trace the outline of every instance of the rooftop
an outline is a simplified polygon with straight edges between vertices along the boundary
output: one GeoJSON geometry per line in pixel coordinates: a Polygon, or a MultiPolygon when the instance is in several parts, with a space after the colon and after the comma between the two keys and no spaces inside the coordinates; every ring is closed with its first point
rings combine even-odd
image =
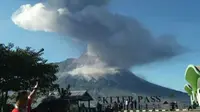
{"type": "Polygon", "coordinates": [[[94,99],[91,97],[91,95],[86,91],[88,90],[82,90],[80,91],[70,91],[71,93],[70,97],[71,99],[75,99],[81,101],[90,101],[94,99]]]}

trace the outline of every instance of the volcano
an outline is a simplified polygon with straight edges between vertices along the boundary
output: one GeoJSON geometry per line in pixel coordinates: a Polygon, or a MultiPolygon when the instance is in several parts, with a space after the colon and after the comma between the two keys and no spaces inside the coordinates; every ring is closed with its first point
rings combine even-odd
{"type": "Polygon", "coordinates": [[[58,78],[58,82],[61,87],[67,87],[68,84],[70,84],[72,89],[79,90],[88,90],[91,95],[95,97],[104,96],[109,96],[130,95],[134,93],[134,94],[150,96],[159,96],[168,97],[172,94],[174,95],[176,99],[182,99],[180,100],[188,99],[188,95],[186,93],[157,85],[147,81],[139,77],[130,71],[126,69],[107,67],[109,66],[105,66],[103,67],[98,65],[103,65],[101,60],[96,56],[90,56],[87,54],[85,54],[76,59],[72,58],[68,59],[62,62],[56,63],[59,67],[59,71],[57,74],[58,78]]]}

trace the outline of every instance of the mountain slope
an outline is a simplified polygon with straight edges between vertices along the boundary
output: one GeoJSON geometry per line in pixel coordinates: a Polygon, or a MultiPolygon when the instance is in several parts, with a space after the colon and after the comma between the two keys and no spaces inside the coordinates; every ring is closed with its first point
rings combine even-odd
{"type": "Polygon", "coordinates": [[[99,59],[95,56],[91,57],[86,55],[82,55],[80,58],[76,59],[68,59],[62,62],[58,63],[59,67],[59,73],[56,75],[60,78],[58,78],[58,83],[59,83],[61,87],[65,87],[69,84],[71,84],[72,88],[81,90],[82,89],[86,89],[95,97],[100,96],[104,96],[125,95],[132,95],[132,93],[141,94],[139,95],[156,96],[160,96],[167,97],[171,94],[175,95],[177,99],[182,99],[180,100],[186,99],[188,98],[187,94],[183,93],[184,92],[177,91],[154,84],[151,83],[143,79],[138,77],[134,74],[128,70],[124,69],[120,69],[118,68],[116,73],[111,73],[107,72],[98,78],[94,77],[87,76],[83,74],[73,75],[69,72],[79,67],[87,65],[92,65],[97,62],[99,63],[99,59]],[[88,81],[88,77],[91,77],[89,79],[88,81]]]}

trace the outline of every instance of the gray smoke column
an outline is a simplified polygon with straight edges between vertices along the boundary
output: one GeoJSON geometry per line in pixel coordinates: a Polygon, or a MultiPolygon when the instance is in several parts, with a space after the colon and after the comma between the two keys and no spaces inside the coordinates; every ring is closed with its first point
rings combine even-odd
{"type": "Polygon", "coordinates": [[[51,7],[56,8],[62,8],[60,7],[64,8],[62,7],[66,8],[71,12],[77,12],[82,10],[88,6],[104,6],[108,3],[109,3],[110,0],[48,0],[47,2],[51,7]]]}
{"type": "Polygon", "coordinates": [[[39,31],[53,32],[65,34],[67,38],[68,37],[74,38],[88,43],[87,50],[88,54],[92,54],[97,56],[105,63],[110,66],[115,66],[123,68],[129,68],[134,65],[143,64],[164,59],[167,59],[182,53],[182,47],[179,45],[174,37],[170,35],[164,35],[160,37],[153,37],[150,32],[139,23],[136,19],[109,12],[106,8],[108,0],[50,0],[46,3],[39,3],[32,6],[29,4],[21,6],[12,16],[12,21],[18,26],[28,30],[39,31]]]}

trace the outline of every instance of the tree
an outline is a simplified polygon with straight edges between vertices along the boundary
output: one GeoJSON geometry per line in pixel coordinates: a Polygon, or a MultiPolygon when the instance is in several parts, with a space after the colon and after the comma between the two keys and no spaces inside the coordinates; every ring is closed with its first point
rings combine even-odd
{"type": "Polygon", "coordinates": [[[11,48],[13,48],[13,44],[8,44],[6,47],[4,44],[0,44],[0,74],[1,72],[0,79],[0,91],[1,97],[0,102],[1,100],[0,104],[1,110],[2,112],[2,106],[5,104],[6,100],[5,101],[7,94],[7,92],[5,95],[5,91],[4,93],[6,82],[7,82],[9,78],[8,74],[9,74],[8,64],[7,61],[8,63],[7,59],[8,60],[11,48]]]}
{"type": "Polygon", "coordinates": [[[0,78],[0,82],[1,102],[1,107],[5,104],[6,104],[8,97],[8,91],[29,90],[31,90],[34,85],[36,81],[39,81],[39,92],[44,94],[48,92],[49,91],[53,90],[59,86],[53,82],[57,80],[57,78],[55,74],[58,70],[58,66],[52,63],[48,63],[47,60],[42,57],[43,53],[44,53],[44,49],[40,49],[39,51],[34,50],[29,47],[27,47],[24,49],[18,47],[14,47],[14,44],[7,44],[9,45],[0,44],[0,74],[1,72],[0,78]]]}
{"type": "MultiPolygon", "coordinates": [[[[59,94],[61,99],[65,98],[67,98],[68,102],[67,105],[68,103],[68,107],[66,108],[69,112],[70,110],[70,94],[71,96],[70,87],[72,86],[68,85],[66,89],[62,88],[57,88],[59,94]]],[[[65,100],[66,100],[67,99],[65,99],[65,100]]]]}
{"type": "Polygon", "coordinates": [[[71,94],[70,89],[70,85],[68,85],[66,89],[62,88],[57,88],[58,92],[60,96],[60,98],[67,97],[68,98],[71,94]]]}

